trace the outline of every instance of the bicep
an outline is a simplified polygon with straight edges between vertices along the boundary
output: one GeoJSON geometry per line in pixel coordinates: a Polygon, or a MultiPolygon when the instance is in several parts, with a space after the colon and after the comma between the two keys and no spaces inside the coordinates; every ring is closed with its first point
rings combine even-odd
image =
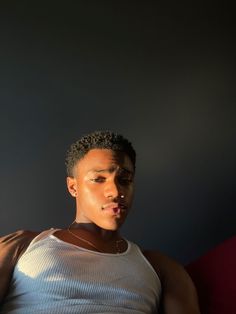
{"type": "Polygon", "coordinates": [[[0,238],[0,276],[1,280],[0,281],[0,301],[1,303],[8,289],[14,267],[14,261],[16,246],[16,242],[17,234],[15,233],[0,238]]]}
{"type": "Polygon", "coordinates": [[[0,270],[0,279],[1,277],[0,284],[0,305],[3,300],[5,295],[6,295],[9,288],[12,275],[12,269],[11,269],[8,267],[1,267],[0,270]]]}

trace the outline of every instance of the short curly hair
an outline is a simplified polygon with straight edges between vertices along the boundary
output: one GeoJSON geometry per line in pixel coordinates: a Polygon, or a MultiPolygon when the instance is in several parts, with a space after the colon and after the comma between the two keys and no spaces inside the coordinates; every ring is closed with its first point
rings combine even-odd
{"type": "Polygon", "coordinates": [[[136,153],[131,143],[124,137],[120,134],[115,133],[110,131],[96,131],[85,135],[70,146],[69,150],[67,151],[65,164],[67,173],[68,176],[73,177],[73,173],[74,167],[78,161],[84,157],[91,149],[110,149],[114,151],[124,152],[130,159],[135,169],[136,159],[136,153]]]}

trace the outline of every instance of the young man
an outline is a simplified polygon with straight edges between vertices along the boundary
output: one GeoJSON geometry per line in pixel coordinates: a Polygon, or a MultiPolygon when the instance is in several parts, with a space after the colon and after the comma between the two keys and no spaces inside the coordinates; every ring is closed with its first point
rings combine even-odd
{"type": "Polygon", "coordinates": [[[66,229],[50,229],[39,234],[33,232],[21,231],[1,238],[0,243],[0,298],[1,302],[0,313],[22,314],[43,313],[134,313],[199,314],[198,304],[195,289],[190,278],[181,266],[159,252],[141,252],[138,246],[121,237],[118,230],[124,222],[128,214],[132,203],[134,187],[135,161],[135,152],[130,142],[121,136],[108,131],[104,132],[99,131],[87,135],[72,145],[68,152],[66,161],[67,171],[67,186],[70,193],[76,200],[76,216],[74,222],[66,229]]]}

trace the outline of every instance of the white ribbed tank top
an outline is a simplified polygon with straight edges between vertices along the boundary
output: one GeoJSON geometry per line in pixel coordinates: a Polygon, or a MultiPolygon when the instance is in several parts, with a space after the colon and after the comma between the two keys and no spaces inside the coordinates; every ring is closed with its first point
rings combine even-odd
{"type": "Polygon", "coordinates": [[[13,275],[10,290],[0,311],[1,314],[33,314],[42,313],[46,314],[77,313],[116,313],[143,314],[156,313],[161,293],[161,286],[159,278],[136,244],[127,241],[128,247],[125,252],[118,254],[101,253],[78,247],[57,238],[53,234],[57,229],[52,229],[43,232],[33,240],[16,265],[13,275]]]}

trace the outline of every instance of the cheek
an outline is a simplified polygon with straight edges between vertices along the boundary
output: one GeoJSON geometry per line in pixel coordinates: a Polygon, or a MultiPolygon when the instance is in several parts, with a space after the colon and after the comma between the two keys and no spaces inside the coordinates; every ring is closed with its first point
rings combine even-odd
{"type": "Polygon", "coordinates": [[[127,194],[130,201],[132,201],[134,194],[134,186],[131,186],[129,189],[127,194]]]}
{"type": "Polygon", "coordinates": [[[84,203],[91,204],[91,205],[97,203],[99,199],[100,201],[101,196],[99,192],[100,191],[98,191],[92,187],[90,186],[85,186],[83,190],[82,196],[84,203]]]}

